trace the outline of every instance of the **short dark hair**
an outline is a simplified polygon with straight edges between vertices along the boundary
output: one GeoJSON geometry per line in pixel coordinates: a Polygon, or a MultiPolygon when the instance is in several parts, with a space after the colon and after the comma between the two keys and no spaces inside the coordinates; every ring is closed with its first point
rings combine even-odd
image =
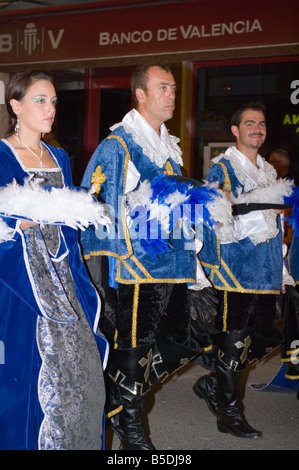
{"type": "Polygon", "coordinates": [[[233,125],[239,127],[240,123],[241,122],[243,113],[248,110],[253,110],[263,112],[265,118],[266,116],[266,107],[261,102],[257,101],[258,102],[252,102],[244,104],[236,110],[233,114],[231,118],[231,125],[233,125]]]}
{"type": "Polygon", "coordinates": [[[52,84],[52,78],[50,74],[46,71],[41,71],[36,70],[30,71],[18,72],[13,75],[10,80],[6,87],[5,94],[5,102],[8,113],[10,117],[10,121],[5,136],[8,137],[13,134],[17,121],[17,117],[13,111],[10,102],[13,99],[20,101],[23,99],[28,89],[34,81],[41,80],[49,80],[52,84]]]}
{"type": "Polygon", "coordinates": [[[135,101],[136,105],[138,105],[138,101],[136,95],[136,88],[140,88],[146,92],[147,90],[148,74],[148,70],[153,67],[157,67],[164,71],[168,73],[172,73],[168,65],[161,63],[144,63],[142,64],[136,68],[132,75],[131,80],[131,91],[135,101]]]}

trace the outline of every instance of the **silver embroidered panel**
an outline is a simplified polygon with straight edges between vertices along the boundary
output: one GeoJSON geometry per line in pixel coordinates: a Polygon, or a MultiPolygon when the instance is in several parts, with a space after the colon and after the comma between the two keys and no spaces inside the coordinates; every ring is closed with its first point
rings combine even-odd
{"type": "MultiPolygon", "coordinates": [[[[36,334],[38,347],[42,361],[39,377],[38,394],[44,417],[39,434],[39,450],[100,450],[102,445],[102,428],[105,391],[101,358],[94,336],[77,297],[70,269],[66,257],[59,258],[53,261],[60,247],[60,228],[51,226],[36,227],[24,231],[29,268],[35,289],[45,315],[38,317],[36,334]]],[[[56,171],[45,174],[50,179],[45,183],[62,187],[62,175],[56,171]]]]}

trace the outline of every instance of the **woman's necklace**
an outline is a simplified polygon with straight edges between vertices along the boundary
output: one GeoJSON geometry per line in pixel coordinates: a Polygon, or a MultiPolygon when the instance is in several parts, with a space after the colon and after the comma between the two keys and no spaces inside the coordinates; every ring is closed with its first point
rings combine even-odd
{"type": "Polygon", "coordinates": [[[43,147],[41,141],[40,143],[41,155],[39,156],[28,146],[18,137],[14,134],[13,136],[16,140],[27,148],[40,162],[40,167],[45,168],[45,166],[42,161],[43,151],[43,147]]]}

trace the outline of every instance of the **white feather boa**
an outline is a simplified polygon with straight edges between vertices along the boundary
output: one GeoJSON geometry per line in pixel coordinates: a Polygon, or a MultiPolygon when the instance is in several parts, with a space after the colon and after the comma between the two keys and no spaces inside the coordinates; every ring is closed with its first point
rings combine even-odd
{"type": "MultiPolygon", "coordinates": [[[[144,205],[149,212],[148,220],[155,218],[159,221],[164,232],[169,234],[169,227],[170,213],[176,206],[180,206],[189,202],[192,189],[192,184],[185,184],[188,189],[189,193],[182,193],[176,190],[168,195],[162,204],[157,198],[153,201],[153,192],[150,180],[144,180],[140,185],[138,189],[127,194],[127,205],[131,207],[136,207],[140,205],[144,205]]],[[[218,235],[225,235],[227,239],[234,241],[232,225],[233,219],[230,201],[224,197],[224,193],[219,187],[218,183],[206,183],[201,187],[207,191],[211,190],[213,195],[206,204],[206,208],[215,224],[213,227],[218,235]]],[[[197,224],[204,221],[197,220],[197,224]]],[[[180,220],[184,225],[184,219],[180,220]]]]}
{"type": "Polygon", "coordinates": [[[269,186],[265,187],[259,187],[250,191],[247,193],[238,194],[238,196],[234,197],[233,193],[227,193],[230,197],[230,201],[232,205],[237,204],[259,203],[280,204],[284,204],[284,197],[287,197],[291,195],[293,191],[294,182],[288,179],[278,179],[274,181],[269,186]]]}
{"type": "MultiPolygon", "coordinates": [[[[233,235],[236,240],[240,240],[248,236],[255,245],[277,236],[279,230],[277,226],[277,216],[272,209],[261,209],[257,212],[250,212],[246,215],[239,215],[234,221],[234,228],[233,235]],[[258,217],[260,217],[260,224],[257,224],[258,217]]],[[[292,181],[288,179],[279,179],[271,182],[270,186],[259,187],[247,192],[241,193],[241,187],[236,197],[232,192],[226,192],[225,196],[230,202],[232,206],[240,204],[271,204],[284,205],[287,197],[291,196],[294,187],[292,181]]],[[[230,242],[230,237],[228,240],[225,235],[221,237],[222,242],[230,242]]]]}
{"type": "MultiPolygon", "coordinates": [[[[83,230],[92,224],[96,226],[99,224],[109,226],[111,222],[103,205],[96,201],[91,194],[82,189],[56,188],[54,187],[49,190],[42,188],[38,182],[26,180],[23,186],[18,184],[14,179],[13,182],[0,189],[0,215],[4,217],[27,220],[43,225],[47,224],[66,225],[75,229],[79,228],[83,230]]],[[[14,231],[0,218],[0,241],[4,241],[11,238],[14,231]]]]}

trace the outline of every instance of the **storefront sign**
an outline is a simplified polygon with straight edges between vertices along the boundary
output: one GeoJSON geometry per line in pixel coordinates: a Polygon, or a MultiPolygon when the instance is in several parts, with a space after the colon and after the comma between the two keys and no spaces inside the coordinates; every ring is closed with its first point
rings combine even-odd
{"type": "MultiPolygon", "coordinates": [[[[295,114],[294,112],[289,112],[291,113],[286,113],[283,118],[283,125],[292,126],[292,129],[293,127],[295,133],[299,133],[299,114],[295,114]]],[[[292,90],[290,96],[290,100],[293,105],[298,105],[299,103],[299,80],[294,80],[291,82],[290,89],[292,90]]]]}
{"type": "Polygon", "coordinates": [[[58,14],[51,9],[48,14],[44,9],[36,10],[35,15],[17,14],[0,14],[0,66],[19,64],[55,63],[68,61],[141,56],[156,54],[196,52],[197,51],[260,47],[285,44],[298,44],[298,29],[295,21],[297,0],[288,0],[288,8],[285,8],[285,1],[261,0],[252,0],[248,9],[241,2],[216,0],[187,0],[179,3],[166,3],[141,6],[131,6],[124,8],[112,8],[88,10],[72,12],[62,11],[58,14]]]}

